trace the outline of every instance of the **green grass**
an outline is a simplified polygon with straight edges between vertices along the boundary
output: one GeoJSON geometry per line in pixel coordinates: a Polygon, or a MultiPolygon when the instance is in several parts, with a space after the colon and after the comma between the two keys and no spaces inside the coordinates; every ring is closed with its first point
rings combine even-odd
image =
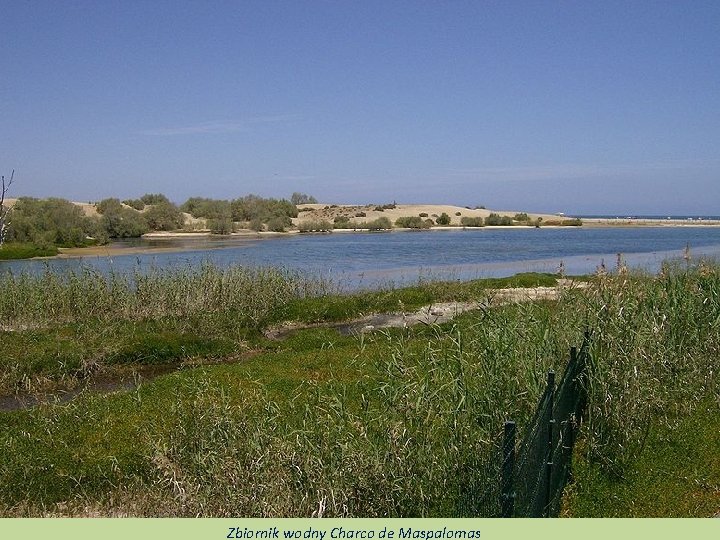
{"type": "Polygon", "coordinates": [[[592,329],[588,419],[583,428],[574,492],[566,508],[573,515],[664,515],[674,505],[686,515],[707,515],[719,470],[711,449],[717,448],[717,363],[720,344],[720,268],[701,264],[696,268],[665,269],[658,277],[621,274],[593,278],[588,289],[568,289],[557,301],[516,304],[464,313],[450,323],[379,331],[357,337],[342,336],[330,328],[304,329],[281,341],[268,341],[260,330],[282,320],[340,320],[371,311],[409,309],[430,302],[483,299],[487,288],[554,284],[555,276],[524,275],[505,280],[434,283],[343,296],[323,287],[270,271],[254,274],[205,268],[201,272],[151,276],[134,288],[118,278],[109,284],[92,274],[60,280],[48,276],[8,285],[12,294],[0,302],[5,324],[28,324],[36,315],[43,325],[0,334],[8,359],[1,366],[6,387],[16,388],[30,377],[58,380],[81,376],[83,371],[163,362],[186,368],[145,383],[136,390],[107,395],[85,395],[69,403],[0,414],[0,515],[125,513],[148,516],[308,516],[321,511],[326,516],[450,516],[462,514],[472,486],[486,486],[485,463],[497,452],[496,439],[508,417],[523,425],[532,415],[548,369],[562,371],[570,345],[578,345],[586,328],[592,329]],[[667,491],[667,499],[650,495],[652,480],[665,473],[674,480],[655,489],[667,491]],[[106,304],[83,307],[83,287],[106,304]],[[686,441],[697,429],[704,442],[693,450],[686,441]],[[669,467],[685,454],[694,465],[676,470],[669,467]],[[192,367],[205,359],[229,362],[192,367]]]}
{"type": "Polygon", "coordinates": [[[299,298],[291,301],[284,308],[277,311],[276,316],[277,320],[295,320],[304,322],[341,321],[373,313],[398,312],[417,309],[433,303],[455,301],[475,301],[485,298],[489,289],[504,288],[523,288],[543,286],[550,287],[557,285],[557,276],[553,274],[535,273],[522,273],[506,278],[485,278],[466,282],[452,281],[428,281],[419,285],[400,288],[392,288],[376,291],[369,291],[353,294],[328,294],[323,296],[299,298]]]}
{"type": "Polygon", "coordinates": [[[4,243],[0,248],[0,260],[28,259],[35,257],[43,257],[54,256],[58,254],[58,250],[57,247],[43,247],[30,243],[10,242],[12,243],[4,243]]]}
{"type": "Polygon", "coordinates": [[[653,427],[648,434],[643,452],[627,469],[622,477],[610,474],[598,464],[588,460],[582,451],[577,452],[574,471],[576,481],[570,487],[566,498],[564,515],[576,517],[711,517],[720,512],[720,403],[709,401],[687,415],[675,419],[670,426],[653,427]]]}
{"type": "Polygon", "coordinates": [[[331,285],[304,279],[293,274],[274,270],[219,269],[207,266],[201,269],[106,277],[89,269],[62,277],[49,273],[38,276],[7,276],[0,278],[0,322],[13,331],[0,333],[3,355],[0,359],[0,391],[6,393],[21,389],[50,388],[55,381],[65,385],[98,369],[107,369],[117,364],[178,364],[193,358],[216,358],[274,346],[262,338],[261,329],[284,321],[317,322],[343,321],[371,313],[411,310],[436,302],[451,300],[477,300],[484,297],[488,288],[554,285],[557,278],[548,274],[520,274],[510,278],[478,280],[467,282],[429,282],[413,287],[341,295],[334,292],[331,285]]]}
{"type": "Polygon", "coordinates": [[[40,329],[0,333],[3,354],[0,358],[0,394],[29,390],[52,390],[54,386],[71,386],[99,369],[110,374],[115,367],[156,364],[178,364],[195,359],[217,359],[245,352],[250,348],[249,342],[257,335],[242,329],[218,326],[215,320],[199,316],[191,319],[169,318],[139,321],[106,321],[92,320],[40,329]]]}

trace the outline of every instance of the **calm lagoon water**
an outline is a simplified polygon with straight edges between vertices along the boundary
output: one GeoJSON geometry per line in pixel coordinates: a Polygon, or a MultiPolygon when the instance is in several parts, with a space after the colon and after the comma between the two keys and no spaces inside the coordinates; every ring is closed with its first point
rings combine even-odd
{"type": "MultiPolygon", "coordinates": [[[[390,283],[407,284],[422,279],[470,279],[480,277],[499,277],[527,271],[556,272],[562,260],[567,274],[593,273],[603,261],[609,271],[614,268],[618,252],[631,267],[656,272],[664,260],[682,257],[684,248],[689,244],[692,257],[720,257],[720,227],[672,227],[636,228],[522,228],[370,233],[337,233],[322,235],[293,235],[252,239],[196,239],[141,241],[140,245],[178,247],[185,251],[123,255],[119,256],[0,262],[0,272],[33,272],[77,270],[85,266],[105,272],[194,266],[209,262],[219,265],[277,266],[331,278],[348,289],[371,287],[390,283]]],[[[138,240],[123,245],[138,245],[138,240]]]]}

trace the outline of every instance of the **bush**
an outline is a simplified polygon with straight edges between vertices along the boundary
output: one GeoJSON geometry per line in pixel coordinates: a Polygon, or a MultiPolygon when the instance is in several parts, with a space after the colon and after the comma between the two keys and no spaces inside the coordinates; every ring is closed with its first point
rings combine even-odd
{"type": "Polygon", "coordinates": [[[578,218],[571,219],[549,220],[543,222],[544,225],[551,226],[582,226],[582,220],[578,218]]]}
{"type": "Polygon", "coordinates": [[[42,247],[58,246],[67,247],[79,247],[87,245],[89,237],[105,239],[105,235],[99,225],[99,219],[86,217],[80,207],[64,199],[57,198],[39,199],[21,196],[11,210],[7,235],[7,242],[14,242],[32,243],[42,247]]]}
{"type": "Polygon", "coordinates": [[[122,204],[119,199],[115,198],[107,198],[95,204],[95,207],[98,213],[104,214],[108,211],[117,211],[123,208],[122,204]]]}
{"type": "MultiPolygon", "coordinates": [[[[362,228],[366,228],[372,231],[383,230],[387,230],[392,229],[392,224],[387,217],[381,217],[374,220],[362,224],[362,228]]],[[[357,227],[360,228],[360,225],[357,227]]]]}
{"type": "Polygon", "coordinates": [[[291,195],[290,201],[293,205],[308,204],[317,204],[318,200],[314,197],[303,193],[295,192],[291,195]]]}
{"type": "Polygon", "coordinates": [[[250,221],[259,220],[263,223],[268,223],[275,218],[279,218],[283,223],[288,224],[287,219],[298,217],[298,210],[294,204],[287,200],[269,199],[265,199],[252,194],[247,196],[236,199],[230,202],[232,219],[235,221],[250,221]]]}
{"type": "Polygon", "coordinates": [[[436,220],[438,225],[445,226],[449,225],[451,223],[451,219],[447,213],[443,212],[436,220]]]}
{"type": "MultiPolygon", "coordinates": [[[[318,221],[313,220],[311,221],[305,221],[298,224],[298,228],[300,232],[329,232],[333,230],[333,224],[326,220],[322,220],[318,221]]],[[[345,221],[341,223],[348,223],[345,221]]]]}
{"type": "Polygon", "coordinates": [[[355,212],[355,217],[366,217],[366,213],[364,212],[357,212],[356,214],[355,212]]]}
{"type": "Polygon", "coordinates": [[[483,227],[483,217],[461,217],[461,225],[464,227],[483,227]]]}
{"type": "Polygon", "coordinates": [[[133,209],[122,206],[118,202],[118,206],[106,206],[103,215],[100,220],[100,225],[109,238],[127,238],[138,237],[147,232],[149,228],[145,215],[133,209]]]}
{"type": "Polygon", "coordinates": [[[141,197],[140,200],[142,202],[146,205],[153,205],[157,204],[166,203],[171,204],[170,200],[163,194],[146,194],[141,197]]]}
{"type": "Polygon", "coordinates": [[[528,214],[523,212],[524,213],[516,213],[514,217],[514,221],[522,222],[526,222],[530,221],[528,214]]]}
{"type": "Polygon", "coordinates": [[[455,216],[461,216],[462,214],[462,213],[458,211],[458,212],[455,213],[455,216]]]}
{"type": "Polygon", "coordinates": [[[419,217],[428,217],[428,213],[423,212],[419,214],[419,217]]]}
{"type": "Polygon", "coordinates": [[[278,216],[270,219],[267,223],[267,227],[269,231],[278,232],[285,232],[286,229],[292,226],[292,222],[289,216],[278,216]]]}
{"type": "Polygon", "coordinates": [[[170,231],[182,228],[184,224],[184,217],[178,208],[173,204],[168,201],[153,204],[144,214],[148,226],[151,230],[160,231],[170,231]]]}
{"type": "Polygon", "coordinates": [[[234,229],[234,225],[229,215],[224,217],[212,218],[207,220],[207,226],[212,234],[223,235],[228,235],[232,233],[234,229]]]}
{"type": "Polygon", "coordinates": [[[138,199],[128,199],[122,201],[122,204],[124,204],[136,210],[141,211],[145,208],[145,204],[142,200],[138,199]]]}
{"type": "Polygon", "coordinates": [[[217,200],[206,198],[194,197],[187,200],[180,208],[181,211],[188,213],[197,218],[216,219],[228,219],[232,222],[230,201],[224,200],[217,200]]]}
{"type": "Polygon", "coordinates": [[[484,221],[485,225],[490,226],[509,226],[513,225],[513,219],[508,216],[501,216],[496,213],[491,213],[484,221]]]}
{"type": "Polygon", "coordinates": [[[403,228],[422,229],[429,228],[429,225],[418,216],[404,216],[397,219],[395,223],[397,227],[403,228]]]}
{"type": "Polygon", "coordinates": [[[341,221],[337,221],[332,224],[334,229],[349,229],[362,228],[359,224],[352,222],[348,220],[343,220],[341,221]]]}

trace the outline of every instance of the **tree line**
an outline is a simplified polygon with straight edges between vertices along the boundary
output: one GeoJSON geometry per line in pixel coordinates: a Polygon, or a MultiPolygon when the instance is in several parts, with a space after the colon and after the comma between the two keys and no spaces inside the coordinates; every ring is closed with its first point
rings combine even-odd
{"type": "Polygon", "coordinates": [[[301,193],[294,193],[290,200],[284,199],[265,198],[255,195],[249,195],[230,200],[193,197],[178,206],[162,194],[146,194],[138,199],[107,198],[95,204],[97,215],[88,217],[80,206],[62,198],[41,199],[30,197],[19,197],[11,209],[2,204],[2,240],[12,243],[23,243],[43,247],[77,247],[107,243],[110,239],[138,237],[150,231],[172,231],[181,229],[186,226],[186,215],[205,220],[205,227],[215,234],[228,234],[238,227],[261,230],[283,231],[292,226],[292,218],[298,215],[297,204],[309,204],[317,201],[312,197],[301,193]]]}

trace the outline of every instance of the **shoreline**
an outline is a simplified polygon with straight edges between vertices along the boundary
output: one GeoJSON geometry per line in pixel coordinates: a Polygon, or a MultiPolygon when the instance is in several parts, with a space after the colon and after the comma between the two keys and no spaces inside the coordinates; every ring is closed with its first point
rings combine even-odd
{"type": "MultiPolygon", "coordinates": [[[[425,229],[399,228],[375,231],[357,228],[338,229],[322,232],[302,232],[295,230],[284,232],[265,231],[261,232],[245,230],[232,233],[228,235],[215,235],[208,231],[180,232],[153,232],[144,234],[139,240],[151,241],[161,243],[181,240],[202,241],[213,238],[219,240],[244,240],[249,241],[298,235],[347,234],[363,234],[378,233],[436,231],[497,230],[524,230],[538,228],[532,225],[517,225],[509,226],[493,225],[481,227],[436,226],[425,229]]],[[[585,218],[582,226],[542,225],[538,229],[627,228],[720,228],[720,220],[681,220],[602,218],[585,218]]],[[[17,260],[38,260],[95,257],[108,257],[126,255],[154,253],[166,253],[192,251],[197,248],[191,245],[172,246],[152,245],[109,245],[77,248],[59,248],[58,255],[17,260]]],[[[221,249],[232,246],[219,245],[215,247],[204,244],[201,249],[221,249]]]]}

